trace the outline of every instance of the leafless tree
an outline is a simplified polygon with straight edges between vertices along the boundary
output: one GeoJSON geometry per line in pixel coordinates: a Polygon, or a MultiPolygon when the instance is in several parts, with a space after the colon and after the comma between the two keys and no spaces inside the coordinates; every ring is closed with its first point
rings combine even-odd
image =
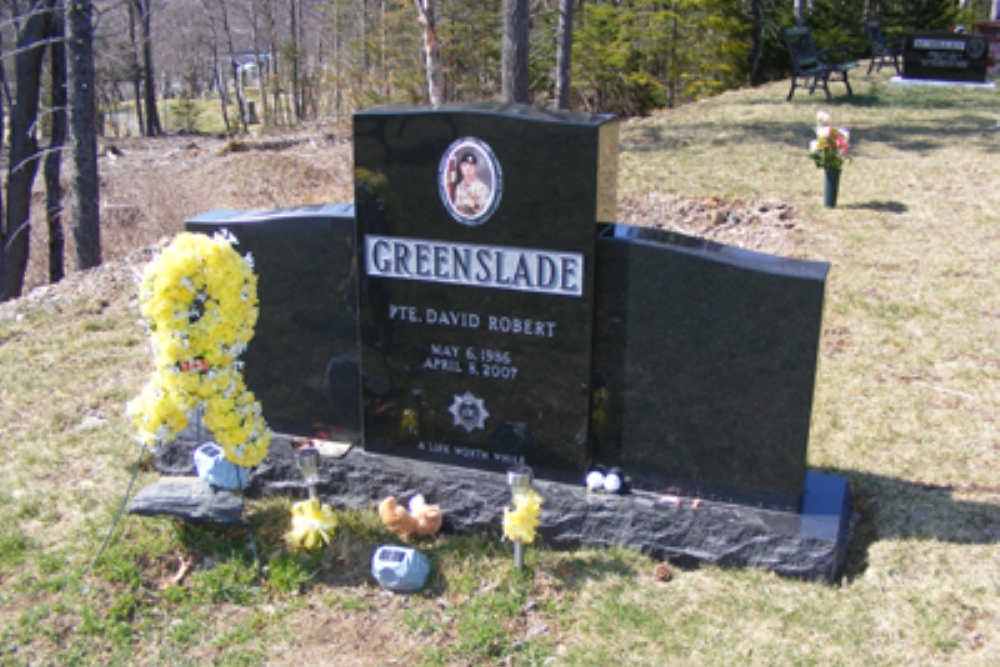
{"type": "Polygon", "coordinates": [[[422,27],[424,59],[426,72],[429,103],[433,106],[438,106],[443,103],[444,89],[443,75],[440,58],[440,48],[437,30],[436,19],[435,0],[416,0],[415,4],[418,14],[418,19],[422,27]]]}
{"type": "Polygon", "coordinates": [[[572,47],[573,13],[574,0],[559,0],[558,15],[556,62],[556,73],[555,98],[556,107],[560,109],[570,109],[570,71],[572,47]]]}
{"type": "Polygon", "coordinates": [[[6,218],[2,238],[2,253],[0,257],[0,301],[16,298],[21,295],[29,257],[31,223],[30,214],[32,188],[39,164],[38,144],[36,136],[43,57],[51,19],[52,0],[34,0],[30,3],[16,7],[22,11],[14,16],[17,29],[17,49],[15,57],[16,96],[10,116],[10,139],[6,218]]]}
{"type": "Polygon", "coordinates": [[[138,6],[142,33],[143,71],[144,104],[146,120],[146,136],[158,136],[164,133],[158,114],[154,69],[152,31],[152,0],[134,0],[138,6]]]}
{"type": "Polygon", "coordinates": [[[55,283],[61,280],[65,273],[64,261],[65,239],[62,221],[63,205],[63,190],[61,180],[62,153],[66,142],[67,120],[67,69],[65,39],[65,10],[62,1],[58,0],[50,24],[51,45],[50,50],[50,80],[49,146],[44,165],[44,175],[46,187],[46,211],[48,234],[49,282],[55,283]]]}
{"type": "Polygon", "coordinates": [[[503,99],[508,102],[530,103],[529,56],[530,8],[529,0],[503,0],[504,28],[502,46],[502,79],[501,86],[503,99]]]}
{"type": "Polygon", "coordinates": [[[74,170],[72,211],[75,266],[79,270],[91,268],[101,264],[99,189],[97,157],[95,77],[93,46],[93,0],[71,0],[66,12],[69,64],[69,115],[73,149],[74,170]]]}
{"type": "Polygon", "coordinates": [[[218,0],[220,8],[222,29],[226,39],[227,43],[234,84],[234,88],[242,131],[247,133],[247,128],[246,107],[244,99],[242,84],[242,78],[233,39],[233,32],[230,25],[229,17],[229,13],[226,0],[218,0]]]}

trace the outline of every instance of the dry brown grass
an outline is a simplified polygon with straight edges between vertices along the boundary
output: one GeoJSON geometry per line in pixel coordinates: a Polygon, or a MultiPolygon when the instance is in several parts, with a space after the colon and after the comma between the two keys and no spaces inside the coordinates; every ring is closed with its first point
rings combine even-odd
{"type": "MultiPolygon", "coordinates": [[[[352,151],[348,128],[331,125],[278,140],[271,137],[247,140],[245,151],[227,151],[227,140],[211,136],[171,136],[153,140],[133,139],[105,141],[99,162],[101,177],[102,251],[105,260],[117,259],[138,248],[179,232],[187,218],[217,208],[262,209],[332,202],[347,202],[353,199],[352,151]]],[[[47,247],[43,207],[35,205],[30,265],[26,278],[26,291],[47,282],[47,247]]],[[[72,250],[70,237],[65,258],[67,268],[72,267],[72,250]]]]}

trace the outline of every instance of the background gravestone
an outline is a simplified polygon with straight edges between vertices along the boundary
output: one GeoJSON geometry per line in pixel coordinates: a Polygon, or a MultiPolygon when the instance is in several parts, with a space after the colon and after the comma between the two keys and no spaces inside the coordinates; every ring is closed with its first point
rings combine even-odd
{"type": "Polygon", "coordinates": [[[525,462],[544,475],[561,471],[581,472],[588,463],[595,223],[614,219],[618,133],[613,117],[548,111],[526,106],[485,104],[433,110],[425,107],[378,107],[354,115],[361,351],[366,377],[364,389],[365,450],[484,468],[503,469],[525,462]]]}
{"type": "Polygon", "coordinates": [[[357,277],[354,268],[354,206],[340,204],[257,211],[215,210],[186,221],[186,230],[210,235],[224,228],[232,232],[240,242],[234,247],[241,254],[251,253],[258,278],[259,317],[254,336],[241,358],[245,363],[244,375],[247,385],[261,402],[266,420],[273,430],[294,435],[357,438],[360,430],[360,375],[357,356],[357,277]]]}
{"type": "Polygon", "coordinates": [[[621,465],[639,488],[661,491],[671,486],[679,494],[797,510],[806,477],[806,460],[828,264],[760,254],[668,232],[617,225],[603,226],[598,243],[598,276],[595,354],[595,459],[602,464],[621,465]]]}
{"type": "Polygon", "coordinates": [[[904,62],[903,77],[909,79],[919,79],[982,83],[986,82],[989,60],[990,43],[987,37],[983,36],[952,33],[931,32],[914,34],[906,36],[903,58],[904,62]]]}

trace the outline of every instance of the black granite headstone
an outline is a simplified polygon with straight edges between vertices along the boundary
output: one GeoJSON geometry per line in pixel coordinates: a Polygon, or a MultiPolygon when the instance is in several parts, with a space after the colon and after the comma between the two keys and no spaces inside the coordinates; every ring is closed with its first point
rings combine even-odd
{"type": "Polygon", "coordinates": [[[244,376],[248,387],[262,403],[265,417],[273,430],[294,435],[356,438],[360,428],[360,378],[357,333],[357,283],[354,241],[354,206],[340,204],[257,211],[216,210],[186,221],[187,231],[211,234],[226,228],[238,239],[237,252],[252,255],[258,279],[259,316],[254,336],[241,359],[245,362],[244,376]]]}
{"type": "Polygon", "coordinates": [[[798,507],[806,472],[806,458],[828,264],[763,255],[673,233],[607,224],[599,234],[595,337],[594,439],[596,461],[609,465],[621,465],[637,487],[660,491],[673,488],[677,493],[793,510],[798,507]]]}
{"type": "Polygon", "coordinates": [[[951,33],[930,32],[908,35],[905,40],[903,77],[907,79],[916,79],[982,83],[986,82],[990,44],[988,38],[983,36],[951,33]]]}
{"type": "Polygon", "coordinates": [[[583,472],[588,456],[595,236],[595,222],[614,217],[618,134],[613,117],[550,111],[525,106],[487,104],[437,109],[422,107],[378,107],[354,115],[361,351],[366,377],[364,392],[365,450],[490,469],[503,469],[525,462],[543,476],[555,471],[583,472]]]}

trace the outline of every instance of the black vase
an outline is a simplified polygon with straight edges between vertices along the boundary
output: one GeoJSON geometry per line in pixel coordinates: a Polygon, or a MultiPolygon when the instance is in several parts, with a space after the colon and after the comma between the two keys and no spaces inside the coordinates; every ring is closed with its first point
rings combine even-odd
{"type": "Polygon", "coordinates": [[[826,207],[832,208],[836,208],[839,190],[841,169],[825,168],[825,175],[824,202],[826,207]]]}

